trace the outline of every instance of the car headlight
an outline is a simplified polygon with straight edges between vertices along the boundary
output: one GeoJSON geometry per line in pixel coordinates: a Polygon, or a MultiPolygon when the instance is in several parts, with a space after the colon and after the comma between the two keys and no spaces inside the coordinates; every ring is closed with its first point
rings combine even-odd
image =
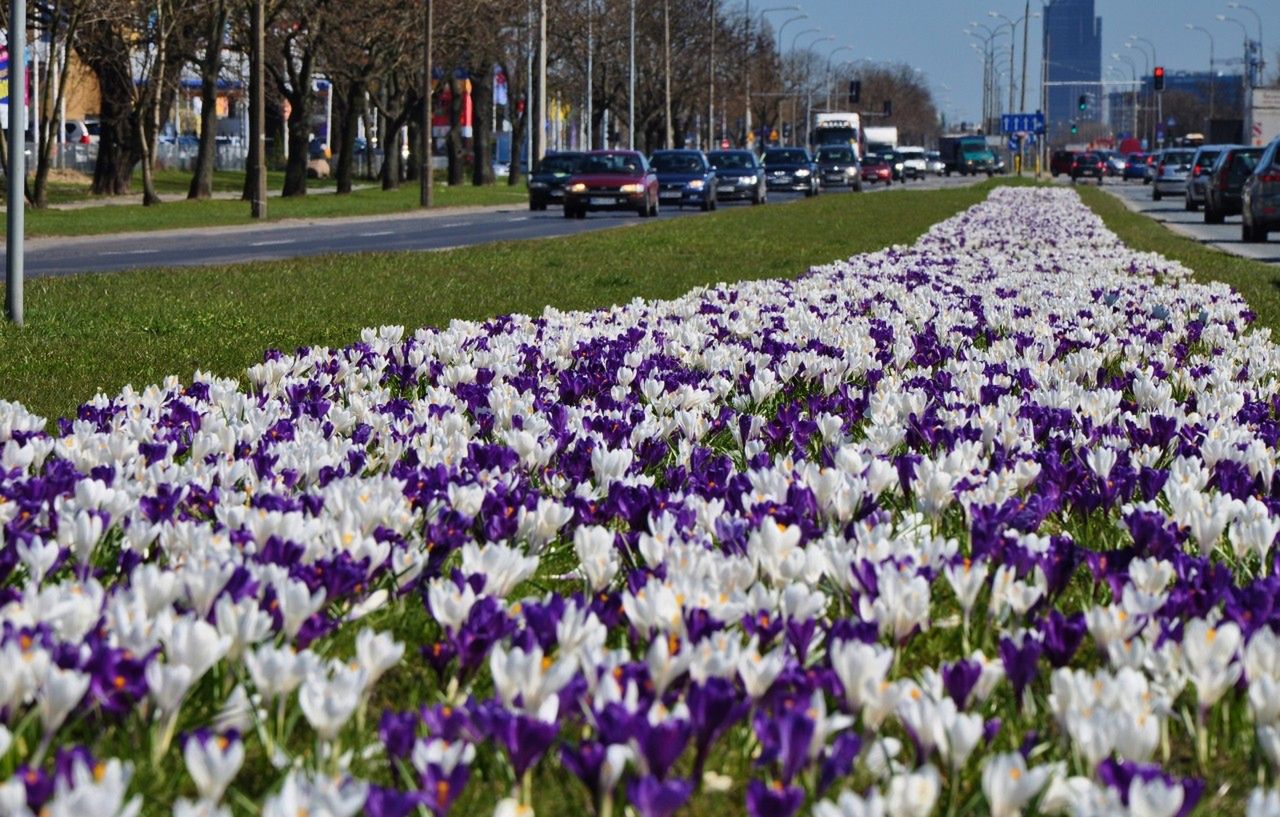
{"type": "Polygon", "coordinates": [[[548,187],[547,183],[534,181],[535,182],[530,182],[529,187],[531,189],[545,189],[548,187]]]}
{"type": "Polygon", "coordinates": [[[644,193],[644,185],[637,183],[632,183],[630,184],[625,184],[620,187],[620,192],[629,194],[638,193],[644,193]]]}
{"type": "Polygon", "coordinates": [[[795,172],[795,176],[801,178],[806,177],[810,175],[810,171],[806,169],[800,169],[795,172]]]}
{"type": "Polygon", "coordinates": [[[690,190],[702,190],[705,184],[704,180],[698,179],[688,181],[687,186],[690,190]]]}
{"type": "Polygon", "coordinates": [[[847,166],[845,170],[846,175],[855,175],[857,172],[857,168],[854,166],[847,166]]]}
{"type": "Polygon", "coordinates": [[[758,177],[755,175],[748,176],[742,177],[741,182],[746,185],[755,185],[758,181],[758,177]]]}
{"type": "Polygon", "coordinates": [[[587,191],[587,184],[580,182],[574,183],[568,186],[567,191],[573,193],[583,193],[587,191]]]}

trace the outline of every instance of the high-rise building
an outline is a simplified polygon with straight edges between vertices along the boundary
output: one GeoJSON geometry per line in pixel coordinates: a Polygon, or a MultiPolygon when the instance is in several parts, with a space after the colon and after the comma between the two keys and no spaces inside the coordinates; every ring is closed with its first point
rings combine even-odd
{"type": "Polygon", "coordinates": [[[1044,34],[1043,51],[1047,65],[1046,78],[1048,82],[1046,120],[1051,143],[1071,142],[1071,124],[1098,123],[1102,118],[1103,99],[1101,83],[1102,55],[1101,18],[1095,15],[1095,0],[1051,0],[1044,11],[1044,34]],[[1083,96],[1084,110],[1079,106],[1083,96]]]}

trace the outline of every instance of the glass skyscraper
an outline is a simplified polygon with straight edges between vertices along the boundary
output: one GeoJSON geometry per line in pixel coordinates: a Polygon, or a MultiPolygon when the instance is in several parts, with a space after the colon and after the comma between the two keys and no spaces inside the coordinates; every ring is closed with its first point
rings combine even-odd
{"type": "Polygon", "coordinates": [[[1070,130],[1071,123],[1101,122],[1102,118],[1103,97],[1101,84],[1102,57],[1101,18],[1095,16],[1095,0],[1052,0],[1045,9],[1043,50],[1047,64],[1046,78],[1049,83],[1071,83],[1064,85],[1050,84],[1047,89],[1048,105],[1046,114],[1050,143],[1057,144],[1073,141],[1070,130]],[[1079,110],[1079,98],[1083,95],[1087,97],[1086,110],[1079,110]]]}

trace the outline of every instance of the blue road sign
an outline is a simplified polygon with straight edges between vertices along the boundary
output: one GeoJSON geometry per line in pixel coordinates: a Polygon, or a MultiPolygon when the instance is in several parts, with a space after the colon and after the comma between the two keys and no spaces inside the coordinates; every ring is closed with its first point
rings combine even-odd
{"type": "Polygon", "coordinates": [[[1021,132],[1041,134],[1045,133],[1045,119],[1042,111],[1033,113],[1009,113],[1001,115],[1001,129],[1003,133],[1017,133],[1021,132]]]}
{"type": "Polygon", "coordinates": [[[1012,135],[1008,141],[1007,146],[1010,151],[1018,151],[1018,143],[1019,141],[1017,135],[1012,135]]]}

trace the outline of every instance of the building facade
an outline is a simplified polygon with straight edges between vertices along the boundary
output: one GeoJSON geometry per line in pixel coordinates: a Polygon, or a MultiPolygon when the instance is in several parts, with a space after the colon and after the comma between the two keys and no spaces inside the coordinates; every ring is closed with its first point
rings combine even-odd
{"type": "Polygon", "coordinates": [[[1102,60],[1101,18],[1095,15],[1095,0],[1052,0],[1044,9],[1044,41],[1042,45],[1047,69],[1045,75],[1048,82],[1046,119],[1050,143],[1060,144],[1072,141],[1071,126],[1102,122],[1104,103],[1101,84],[1102,60]],[[1078,109],[1080,96],[1086,96],[1085,110],[1078,109]]]}

